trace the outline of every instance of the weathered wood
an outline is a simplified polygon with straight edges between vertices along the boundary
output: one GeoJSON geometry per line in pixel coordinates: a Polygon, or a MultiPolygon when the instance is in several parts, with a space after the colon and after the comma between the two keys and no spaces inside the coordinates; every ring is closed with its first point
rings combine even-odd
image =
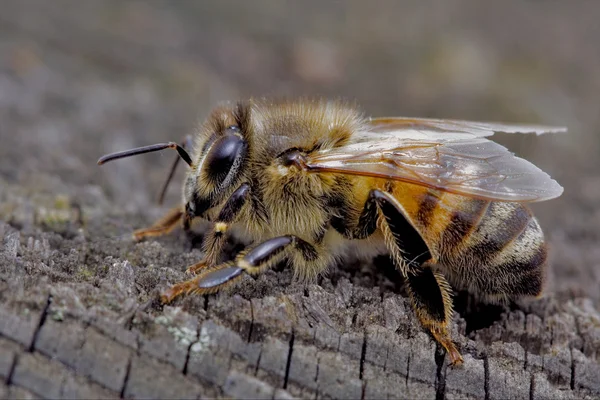
{"type": "MultiPolygon", "coordinates": [[[[595,396],[600,393],[596,347],[582,344],[594,340],[597,333],[591,325],[600,318],[597,311],[586,301],[573,301],[549,311],[545,321],[535,320],[539,327],[527,328],[532,315],[519,310],[509,311],[490,327],[472,333],[469,338],[458,336],[465,355],[465,365],[461,368],[448,368],[444,355],[415,322],[406,299],[400,295],[371,296],[372,288],[351,285],[344,277],[331,287],[290,283],[290,271],[270,272],[256,281],[262,293],[253,292],[254,280],[244,283],[238,292],[207,298],[186,298],[172,306],[163,307],[153,300],[155,289],[151,284],[137,284],[135,296],[124,285],[114,285],[112,269],[119,271],[127,261],[118,261],[106,256],[107,270],[103,278],[93,277],[93,285],[77,275],[71,280],[40,283],[40,279],[20,280],[13,275],[2,275],[8,285],[2,292],[2,314],[0,374],[10,386],[15,385],[43,397],[67,397],[77,394],[95,394],[104,396],[153,397],[241,396],[246,393],[259,397],[327,397],[338,398],[383,397],[512,398],[527,397],[542,398],[595,396]],[[550,342],[538,343],[537,336],[557,325],[574,324],[574,315],[579,321],[580,331],[569,335],[553,333],[550,342]],[[352,294],[344,298],[343,294],[349,287],[352,294]]],[[[85,268],[68,263],[86,257],[73,257],[73,252],[87,251],[95,245],[74,243],[52,253],[55,268],[85,268]]],[[[177,265],[182,257],[176,243],[154,242],[152,246],[177,265]]],[[[149,268],[160,276],[163,268],[149,262],[131,261],[132,281],[138,282],[141,272],[149,268]]],[[[4,266],[10,257],[14,263],[24,253],[19,243],[16,258],[10,245],[0,251],[4,266]]],[[[3,240],[12,240],[15,229],[2,222],[3,240]]],[[[54,233],[35,231],[35,240],[43,240],[54,233]]],[[[184,277],[180,267],[175,267],[174,278],[184,277]]],[[[130,255],[140,245],[130,243],[130,255]]],[[[31,271],[41,267],[35,261],[29,267],[31,271]]],[[[115,242],[122,239],[106,239],[100,243],[115,242]]],[[[86,268],[102,269],[88,263],[86,268]]],[[[61,241],[74,241],[62,236],[61,241]]]]}

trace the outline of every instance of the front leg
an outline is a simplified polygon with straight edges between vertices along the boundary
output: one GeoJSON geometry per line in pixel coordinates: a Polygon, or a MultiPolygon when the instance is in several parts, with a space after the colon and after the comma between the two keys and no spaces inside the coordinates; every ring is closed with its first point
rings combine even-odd
{"type": "Polygon", "coordinates": [[[233,192],[220,211],[211,231],[206,234],[203,245],[205,255],[203,260],[189,267],[186,272],[191,274],[195,274],[208,267],[216,265],[219,257],[226,242],[227,238],[227,232],[231,223],[235,222],[247,201],[250,191],[250,187],[248,183],[243,183],[238,189],[233,192]]]}
{"type": "Polygon", "coordinates": [[[159,220],[150,227],[134,231],[133,236],[134,240],[139,241],[146,238],[165,235],[173,231],[184,216],[184,210],[180,207],[175,207],[170,210],[159,220]]]}
{"type": "MultiPolygon", "coordinates": [[[[190,229],[190,219],[186,216],[184,208],[179,206],[171,209],[159,220],[152,225],[152,226],[134,231],[133,236],[134,240],[139,241],[149,237],[162,236],[168,234],[174,230],[181,220],[183,229],[188,233],[190,229]]],[[[179,155],[173,164],[167,179],[161,191],[159,198],[158,203],[162,204],[169,184],[173,177],[177,166],[181,158],[179,155]]],[[[184,149],[190,149],[192,146],[192,140],[190,135],[187,135],[184,140],[180,145],[184,149]]]]}
{"type": "Polygon", "coordinates": [[[195,277],[187,281],[174,285],[161,295],[161,301],[167,304],[180,295],[189,293],[202,294],[212,294],[238,283],[244,274],[255,276],[274,266],[285,258],[292,256],[296,252],[306,264],[319,265],[324,266],[326,260],[320,256],[315,246],[293,235],[284,235],[267,240],[248,250],[244,250],[232,261],[212,267],[206,267],[195,277]]]}

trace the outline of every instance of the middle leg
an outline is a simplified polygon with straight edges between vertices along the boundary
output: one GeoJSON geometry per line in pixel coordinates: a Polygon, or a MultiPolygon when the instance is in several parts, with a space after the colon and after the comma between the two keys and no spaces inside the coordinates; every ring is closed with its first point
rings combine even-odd
{"type": "Polygon", "coordinates": [[[230,226],[238,217],[248,198],[250,192],[250,188],[249,184],[245,183],[238,188],[232,194],[221,209],[212,229],[206,234],[203,245],[203,249],[205,254],[204,259],[197,263],[187,268],[186,272],[190,274],[195,274],[208,267],[216,265],[219,257],[222,252],[225,243],[227,239],[227,232],[230,226]]]}

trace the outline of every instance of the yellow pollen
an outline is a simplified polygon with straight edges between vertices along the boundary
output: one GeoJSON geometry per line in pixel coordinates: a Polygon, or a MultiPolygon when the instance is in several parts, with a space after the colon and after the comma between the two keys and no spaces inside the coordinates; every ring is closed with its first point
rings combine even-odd
{"type": "Polygon", "coordinates": [[[215,225],[215,231],[221,233],[225,232],[227,230],[228,226],[226,223],[222,222],[217,222],[215,225]]]}
{"type": "Polygon", "coordinates": [[[237,262],[238,267],[239,267],[245,270],[251,269],[252,267],[249,262],[243,259],[242,259],[237,262]]]}

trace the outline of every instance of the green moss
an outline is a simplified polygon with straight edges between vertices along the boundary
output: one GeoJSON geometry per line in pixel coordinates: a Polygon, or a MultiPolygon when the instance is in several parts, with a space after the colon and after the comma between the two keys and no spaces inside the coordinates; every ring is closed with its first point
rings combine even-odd
{"type": "Polygon", "coordinates": [[[54,204],[54,208],[57,210],[70,210],[71,206],[71,203],[69,197],[65,195],[58,195],[55,197],[54,204]]]}
{"type": "Polygon", "coordinates": [[[79,278],[85,281],[88,281],[93,279],[95,275],[94,272],[83,266],[79,268],[78,275],[79,278]]]}
{"type": "Polygon", "coordinates": [[[62,309],[55,309],[50,315],[51,319],[55,321],[60,322],[64,320],[64,313],[62,309]]]}

